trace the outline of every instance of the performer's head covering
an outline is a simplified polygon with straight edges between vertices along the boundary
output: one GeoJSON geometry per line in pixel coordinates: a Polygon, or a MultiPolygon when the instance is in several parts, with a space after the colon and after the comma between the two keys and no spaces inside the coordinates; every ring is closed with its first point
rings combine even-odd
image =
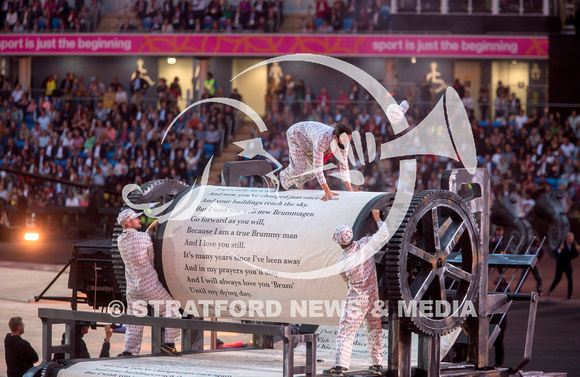
{"type": "Polygon", "coordinates": [[[142,215],[142,211],[141,213],[137,213],[135,212],[131,209],[125,209],[119,214],[117,218],[117,222],[122,226],[126,226],[124,225],[130,220],[138,217],[142,215]]]}
{"type": "Polygon", "coordinates": [[[335,242],[342,246],[346,246],[352,243],[353,237],[353,233],[352,228],[346,225],[338,225],[334,230],[333,234],[333,238],[334,242],[335,242]]]}

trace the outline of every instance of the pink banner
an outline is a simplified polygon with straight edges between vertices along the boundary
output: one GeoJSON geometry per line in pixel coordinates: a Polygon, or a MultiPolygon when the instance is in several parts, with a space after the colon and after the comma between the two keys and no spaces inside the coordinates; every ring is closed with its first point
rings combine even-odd
{"type": "Polygon", "coordinates": [[[338,56],[397,56],[436,57],[533,58],[548,58],[548,37],[487,37],[465,36],[419,36],[403,35],[399,36],[322,34],[312,35],[248,34],[233,35],[227,34],[118,34],[114,35],[100,34],[84,34],[8,35],[0,35],[0,54],[8,55],[160,55],[231,56],[235,55],[252,56],[273,56],[298,53],[308,53],[338,56]]]}

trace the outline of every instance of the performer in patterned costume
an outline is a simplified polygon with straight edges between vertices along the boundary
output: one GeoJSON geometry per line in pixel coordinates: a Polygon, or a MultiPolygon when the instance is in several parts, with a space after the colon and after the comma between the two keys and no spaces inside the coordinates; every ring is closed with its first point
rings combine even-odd
{"type": "MultiPolygon", "coordinates": [[[[153,266],[154,258],[153,244],[151,238],[154,229],[158,224],[157,219],[150,225],[146,232],[139,232],[141,225],[140,215],[129,209],[124,209],[117,218],[118,223],[123,226],[123,233],[117,238],[118,248],[125,265],[127,308],[127,314],[134,314],[133,303],[137,300],[143,300],[149,302],[153,300],[160,300],[159,311],[160,315],[164,317],[169,314],[170,317],[179,318],[179,316],[172,312],[166,313],[166,302],[173,299],[159,281],[157,273],[153,266]]],[[[125,351],[119,356],[131,356],[140,352],[143,332],[143,326],[127,325],[125,336],[125,351]]],[[[165,328],[165,342],[161,349],[163,353],[173,356],[178,356],[174,342],[179,336],[179,329],[165,328]]]]}
{"type": "Polygon", "coordinates": [[[347,158],[348,146],[341,143],[341,135],[345,134],[350,142],[352,131],[350,126],[343,124],[339,124],[334,128],[318,122],[307,121],[296,123],[287,130],[287,138],[289,149],[289,166],[279,174],[280,182],[283,188],[287,189],[293,185],[300,188],[307,182],[316,177],[325,193],[322,199],[326,201],[339,194],[331,191],[326,181],[323,171],[324,163],[333,155],[337,157],[341,173],[341,178],[349,191],[354,191],[350,183],[347,158]],[[338,148],[331,149],[331,143],[335,139],[338,148]]]}
{"type": "Polygon", "coordinates": [[[368,344],[368,351],[372,364],[368,369],[371,374],[382,375],[383,348],[382,339],[381,316],[372,312],[378,299],[378,292],[375,262],[373,256],[364,261],[352,256],[362,252],[365,245],[373,250],[377,249],[381,241],[388,233],[387,229],[380,217],[380,211],[374,208],[372,215],[380,230],[371,237],[365,237],[357,241],[353,241],[353,231],[348,225],[341,225],[335,228],[332,239],[343,248],[344,252],[338,263],[339,267],[344,265],[353,266],[340,274],[348,285],[347,298],[339,326],[339,332],[337,338],[337,345],[336,366],[324,371],[324,375],[343,376],[342,372],[349,369],[352,350],[357,330],[364,320],[368,344]]]}

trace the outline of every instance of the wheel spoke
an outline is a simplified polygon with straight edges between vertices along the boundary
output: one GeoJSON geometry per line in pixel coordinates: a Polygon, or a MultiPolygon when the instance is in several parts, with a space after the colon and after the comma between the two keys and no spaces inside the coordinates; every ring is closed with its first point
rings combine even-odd
{"type": "Polygon", "coordinates": [[[460,268],[450,264],[446,265],[447,272],[452,279],[457,280],[461,280],[466,281],[470,283],[473,283],[473,276],[472,274],[465,271],[460,268]]]}
{"type": "Polygon", "coordinates": [[[440,295],[440,300],[447,300],[447,297],[445,283],[445,276],[444,274],[440,274],[439,277],[440,295]]]}
{"type": "Polygon", "coordinates": [[[412,297],[416,300],[420,300],[428,289],[431,283],[436,275],[432,270],[426,269],[422,269],[417,276],[411,285],[410,289],[412,297]]]}
{"type": "Polygon", "coordinates": [[[446,317],[447,310],[464,303],[477,297],[475,286],[481,281],[478,248],[481,242],[476,220],[470,212],[469,208],[479,208],[484,204],[482,200],[474,200],[468,208],[464,199],[454,193],[444,190],[423,191],[414,196],[406,216],[406,222],[389,245],[389,253],[384,258],[387,265],[383,280],[390,294],[405,301],[405,305],[424,304],[417,308],[426,316],[414,318],[407,325],[411,331],[418,331],[440,336],[459,326],[465,320],[452,315],[446,317]],[[434,309],[435,316],[428,315],[426,303],[434,309]],[[446,310],[440,313],[437,308],[446,310]]]}
{"type": "Polygon", "coordinates": [[[439,238],[442,238],[443,236],[447,231],[449,227],[452,223],[452,219],[449,216],[439,228],[438,231],[439,238]]]}
{"type": "Polygon", "coordinates": [[[422,249],[414,245],[410,244],[408,244],[409,248],[408,251],[410,254],[427,263],[432,266],[435,262],[435,257],[429,253],[422,249]]]}
{"type": "Polygon", "coordinates": [[[426,213],[421,219],[423,235],[424,244],[426,250],[435,254],[441,250],[439,237],[438,234],[439,222],[438,218],[437,207],[431,208],[430,214],[426,213]]]}
{"type": "Polygon", "coordinates": [[[453,232],[449,237],[449,239],[446,245],[445,246],[443,254],[446,258],[449,255],[455,246],[459,241],[461,237],[466,229],[466,225],[462,220],[453,232]]]}

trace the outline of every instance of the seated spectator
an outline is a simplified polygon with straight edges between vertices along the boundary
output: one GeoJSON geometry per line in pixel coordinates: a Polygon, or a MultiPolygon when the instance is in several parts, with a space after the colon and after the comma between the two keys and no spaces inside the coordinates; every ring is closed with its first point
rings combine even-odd
{"type": "Polygon", "coordinates": [[[317,111],[319,111],[325,107],[325,106],[330,105],[331,100],[332,100],[331,96],[327,93],[327,89],[323,87],[320,93],[317,98],[317,111]]]}
{"type": "Polygon", "coordinates": [[[367,15],[364,8],[361,8],[358,13],[355,19],[355,23],[354,30],[359,31],[366,31],[370,30],[370,23],[367,15]]]}
{"type": "Polygon", "coordinates": [[[211,20],[216,21],[222,16],[222,12],[220,2],[217,0],[211,0],[209,3],[208,7],[206,9],[206,15],[208,15],[213,19],[211,20]]]}
{"type": "Polygon", "coordinates": [[[89,31],[90,16],[86,6],[83,5],[78,13],[77,20],[76,30],[79,31],[89,31]]]}
{"type": "MultiPolygon", "coordinates": [[[[329,24],[333,29],[334,30],[341,30],[343,25],[343,20],[342,13],[335,7],[334,6],[331,10],[330,21],[329,19],[329,24]]],[[[336,4],[340,2],[335,2],[335,4],[336,4]]]]}
{"type": "MultiPolygon", "coordinates": [[[[245,0],[241,0],[236,10],[236,12],[239,8],[239,24],[241,24],[242,28],[247,28],[250,19],[251,9],[251,5],[250,1],[245,0]]],[[[234,21],[234,25],[235,27],[235,23],[234,21]]]]}
{"type": "Polygon", "coordinates": [[[188,4],[186,10],[183,15],[182,18],[183,18],[184,28],[188,30],[193,30],[193,29],[195,25],[195,19],[196,21],[195,13],[191,4],[188,4]]]}
{"type": "Polygon", "coordinates": [[[329,25],[327,21],[325,20],[323,20],[322,24],[318,30],[320,32],[326,33],[334,31],[333,26],[329,25]]]}
{"type": "Polygon", "coordinates": [[[470,118],[474,116],[475,105],[475,101],[472,96],[471,98],[470,92],[469,90],[465,90],[465,94],[463,98],[462,99],[463,104],[467,112],[467,113],[470,118]]]}
{"type": "Polygon", "coordinates": [[[126,90],[125,92],[122,85],[120,85],[117,87],[117,91],[115,95],[115,103],[119,104],[128,102],[128,96],[126,90]]]}
{"type": "Polygon", "coordinates": [[[249,18],[245,26],[245,28],[251,30],[255,30],[257,25],[259,21],[255,11],[254,8],[251,8],[249,18]]]}
{"type": "Polygon", "coordinates": [[[15,24],[13,30],[16,33],[23,33],[25,31],[25,27],[22,24],[20,19],[18,19],[15,24]]]}
{"type": "Polygon", "coordinates": [[[269,11],[269,5],[267,1],[261,0],[255,0],[253,6],[254,10],[258,19],[261,17],[267,18],[269,11]]]}
{"type": "Polygon", "coordinates": [[[40,112],[40,116],[37,119],[37,123],[42,130],[48,130],[49,125],[51,121],[50,117],[47,111],[43,108],[40,112]]]}
{"type": "Polygon", "coordinates": [[[10,5],[6,14],[4,22],[5,22],[9,29],[10,30],[12,31],[18,20],[18,14],[14,7],[10,5]]]}
{"type": "Polygon", "coordinates": [[[163,24],[161,28],[161,32],[166,33],[171,33],[174,31],[173,26],[169,21],[168,19],[164,19],[163,24]]]}
{"type": "Polygon", "coordinates": [[[518,132],[522,130],[524,126],[528,121],[528,117],[527,116],[521,108],[518,112],[518,114],[515,118],[515,127],[518,132]]]}
{"type": "Polygon", "coordinates": [[[234,15],[231,22],[232,30],[234,30],[238,31],[243,29],[245,27],[242,23],[242,16],[240,7],[238,5],[235,10],[234,15]]]}
{"type": "Polygon", "coordinates": [[[520,100],[521,99],[517,98],[515,93],[512,93],[510,98],[507,101],[507,112],[508,116],[512,119],[518,114],[521,107],[520,100]]]}
{"type": "Polygon", "coordinates": [[[221,31],[218,20],[212,20],[211,24],[211,28],[210,31],[213,32],[219,32],[221,31]]]}
{"type": "Polygon", "coordinates": [[[77,21],[77,16],[74,10],[75,9],[70,8],[66,17],[65,22],[66,28],[70,30],[74,30],[76,29],[77,21]]]}
{"type": "Polygon", "coordinates": [[[194,18],[197,19],[201,20],[203,17],[205,13],[206,9],[206,1],[204,0],[193,0],[193,4],[194,18]]]}
{"type": "Polygon", "coordinates": [[[147,5],[148,5],[146,0],[136,0],[135,2],[134,9],[138,17],[141,19],[145,18],[147,14],[147,5]]]}
{"type": "Polygon", "coordinates": [[[65,202],[65,206],[68,207],[79,207],[80,202],[78,198],[74,195],[73,191],[69,191],[65,202]]]}
{"type": "Polygon", "coordinates": [[[275,10],[275,8],[270,8],[268,11],[268,15],[266,20],[267,26],[266,32],[271,33],[277,32],[279,24],[278,26],[277,18],[275,10]]]}
{"type": "Polygon", "coordinates": [[[175,30],[185,30],[184,14],[180,9],[179,7],[174,11],[171,22],[174,31],[175,30]]]}
{"type": "Polygon", "coordinates": [[[258,23],[255,26],[254,30],[255,30],[262,33],[270,33],[274,31],[271,29],[271,25],[268,24],[265,17],[261,16],[263,17],[259,17],[258,23]]]}
{"type": "Polygon", "coordinates": [[[119,31],[123,32],[126,31],[134,30],[135,28],[131,22],[129,18],[125,17],[123,21],[123,22],[119,28],[119,31]]]}
{"type": "Polygon", "coordinates": [[[164,0],[161,9],[162,9],[162,13],[164,18],[169,19],[172,17],[174,10],[173,4],[173,0],[164,0]]]}
{"type": "Polygon", "coordinates": [[[223,1],[222,2],[221,7],[222,17],[226,19],[226,20],[230,20],[233,19],[235,12],[234,6],[227,0],[223,1]]]}
{"type": "Polygon", "coordinates": [[[327,1],[325,0],[317,0],[315,6],[315,10],[316,18],[321,19],[329,20],[330,18],[330,8],[327,1]]]}
{"type": "Polygon", "coordinates": [[[185,158],[187,169],[188,184],[193,184],[193,180],[198,176],[198,163],[200,159],[200,156],[203,151],[199,149],[192,149],[194,148],[188,150],[188,154],[185,158]]]}

